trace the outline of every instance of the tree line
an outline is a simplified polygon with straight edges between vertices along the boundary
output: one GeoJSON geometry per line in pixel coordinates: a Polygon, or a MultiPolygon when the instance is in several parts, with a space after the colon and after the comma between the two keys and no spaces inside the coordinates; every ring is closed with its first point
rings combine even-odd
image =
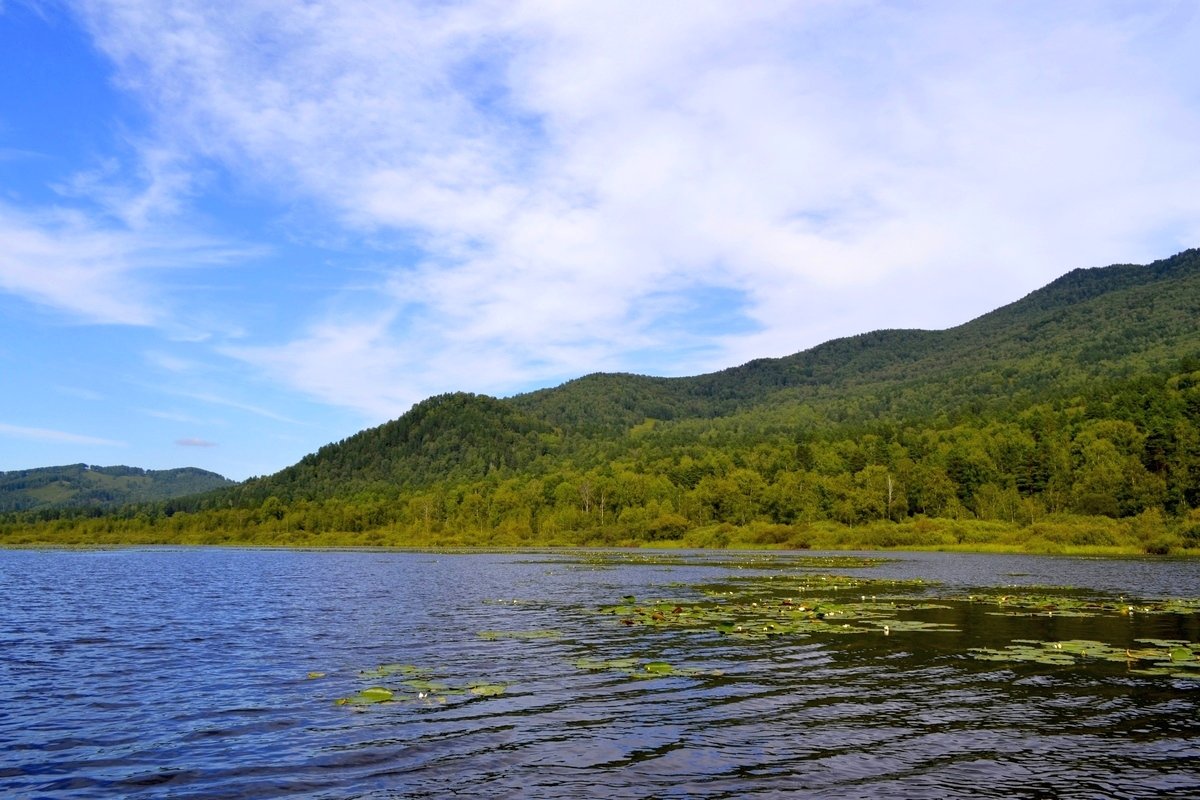
{"type": "Polygon", "coordinates": [[[368,469],[363,459],[388,459],[405,446],[390,430],[388,447],[365,447],[336,473],[344,491],[325,495],[299,482],[249,483],[240,494],[218,493],[187,500],[132,506],[109,516],[69,510],[10,516],[0,526],[3,541],[241,541],[253,543],[488,545],[685,543],[702,545],[885,546],[901,531],[929,533],[893,544],[962,544],[990,529],[996,539],[1076,547],[1123,547],[1163,553],[1200,545],[1200,370],[1140,376],[1097,386],[1087,394],[1044,400],[1007,413],[938,415],[922,420],[866,417],[856,409],[817,415],[810,407],[760,408],[720,419],[646,420],[617,437],[575,436],[518,420],[501,404],[454,397],[446,414],[426,413],[410,443],[438,463],[456,456],[468,466],[438,480],[386,481],[390,466],[368,469]]]}

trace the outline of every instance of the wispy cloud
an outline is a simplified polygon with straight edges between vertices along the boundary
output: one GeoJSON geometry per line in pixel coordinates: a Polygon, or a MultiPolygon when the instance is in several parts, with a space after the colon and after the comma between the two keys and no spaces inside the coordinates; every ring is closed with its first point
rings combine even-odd
{"type": "Polygon", "coordinates": [[[146,363],[155,369],[171,373],[182,374],[195,371],[200,367],[195,362],[172,354],[159,351],[151,351],[145,353],[143,357],[146,363]]]}
{"type": "Polygon", "coordinates": [[[184,438],[175,440],[175,445],[183,447],[192,447],[207,448],[216,447],[217,444],[209,441],[197,438],[184,438]]]}
{"type": "MultiPolygon", "coordinates": [[[[0,162],[4,161],[21,160],[42,160],[47,158],[46,154],[31,150],[18,148],[4,147],[0,147],[0,162]]],[[[0,4],[0,13],[3,13],[3,6],[0,4]]]]}
{"type": "MultiPolygon", "coordinates": [[[[324,401],[388,417],[431,391],[459,388],[501,391],[535,379],[630,365],[631,353],[662,352],[677,374],[796,350],[836,335],[893,325],[949,325],[1016,297],[1072,267],[1151,258],[1194,243],[1200,212],[1200,119],[1194,99],[1200,89],[1200,12],[1186,4],[936,4],[917,8],[880,3],[686,2],[380,4],[357,0],[216,5],[198,0],[137,4],[96,1],[82,7],[97,42],[117,66],[119,84],[143,101],[156,119],[155,143],[144,145],[147,196],[182,197],[191,189],[180,165],[201,158],[328,211],[338,225],[378,246],[381,276],[370,292],[350,290],[291,341],[247,343],[223,350],[324,401]],[[739,297],[736,319],[691,326],[711,347],[682,347],[668,311],[725,292],[739,297]],[[388,247],[416,244],[416,260],[388,247]]],[[[154,305],[103,289],[104,271],[84,274],[107,300],[85,302],[20,269],[0,267],[24,292],[104,318],[148,323],[154,305]]],[[[112,201],[131,225],[148,218],[129,197],[112,201]]]]}
{"type": "Polygon", "coordinates": [[[210,420],[203,420],[192,414],[180,411],[173,410],[141,409],[141,412],[148,416],[173,422],[185,423],[190,425],[209,424],[220,424],[219,422],[210,420]]]}
{"type": "Polygon", "coordinates": [[[128,230],[144,230],[163,220],[171,220],[183,207],[186,200],[193,193],[198,173],[195,166],[177,152],[150,141],[132,143],[138,146],[138,158],[132,178],[126,176],[119,159],[109,158],[93,169],[78,172],[54,188],[65,198],[83,201],[94,206],[101,217],[116,221],[128,230]]]}
{"type": "Polygon", "coordinates": [[[105,400],[104,395],[94,390],[82,387],[74,386],[59,386],[57,390],[64,394],[86,400],[96,402],[105,400]]]}
{"type": "Polygon", "coordinates": [[[230,263],[258,253],[259,249],[234,246],[185,232],[161,228],[146,233],[110,224],[83,210],[58,207],[30,213],[0,204],[0,289],[87,323],[180,327],[181,321],[172,316],[178,305],[163,274],[180,269],[230,263]]]}
{"type": "Polygon", "coordinates": [[[163,388],[166,393],[175,395],[204,403],[230,408],[277,421],[292,424],[300,424],[297,420],[293,419],[267,408],[207,392],[191,391],[163,388]]]}
{"type": "Polygon", "coordinates": [[[0,423],[0,436],[4,436],[21,439],[55,443],[122,447],[127,446],[125,442],[55,430],[42,428],[18,426],[4,423],[0,423]]]}
{"type": "Polygon", "coordinates": [[[59,211],[33,216],[0,205],[0,239],[5,245],[0,251],[0,288],[89,322],[140,325],[151,325],[159,315],[146,289],[130,277],[142,248],[127,234],[100,229],[80,213],[59,211]]]}

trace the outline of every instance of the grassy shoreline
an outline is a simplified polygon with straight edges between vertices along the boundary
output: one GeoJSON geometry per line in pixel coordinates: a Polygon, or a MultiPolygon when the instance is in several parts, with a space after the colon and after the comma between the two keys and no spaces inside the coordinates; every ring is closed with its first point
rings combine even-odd
{"type": "Polygon", "coordinates": [[[1191,519],[1169,522],[1162,517],[1119,519],[1062,515],[1026,525],[990,521],[923,518],[849,526],[831,522],[784,525],[756,522],[743,526],[724,524],[695,527],[674,538],[648,538],[615,526],[578,531],[530,532],[441,530],[425,531],[387,527],[358,531],[327,531],[279,530],[259,525],[211,530],[175,529],[169,524],[126,527],[101,519],[0,526],[0,548],[112,547],[177,545],[188,546],[433,549],[515,549],[589,547],[626,547],[650,549],[880,551],[911,551],[1124,557],[1139,556],[1200,557],[1200,540],[1191,519]]]}

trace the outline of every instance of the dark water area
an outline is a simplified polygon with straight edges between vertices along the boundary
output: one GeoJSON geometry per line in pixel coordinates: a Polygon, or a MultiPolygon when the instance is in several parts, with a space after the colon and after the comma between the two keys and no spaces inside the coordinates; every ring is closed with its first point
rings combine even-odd
{"type": "MultiPolygon", "coordinates": [[[[970,648],[1003,648],[1017,640],[1094,640],[1135,651],[1141,639],[1200,643],[1200,614],[1190,613],[1015,614],[965,596],[986,587],[1017,593],[1052,585],[1077,587],[1072,596],[1163,598],[1200,596],[1200,562],[890,553],[877,566],[813,562],[814,555],[593,553],[455,554],[194,549],[132,549],[87,551],[0,551],[0,796],[20,798],[783,797],[852,798],[1197,798],[1200,790],[1200,679],[1142,672],[1135,662],[1084,660],[1066,665],[973,659],[970,648]],[[922,578],[937,586],[905,584],[901,591],[931,607],[902,613],[951,630],[872,629],[871,633],[798,633],[745,639],[708,628],[633,624],[628,615],[596,613],[629,595],[681,604],[714,599],[705,589],[795,586],[825,573],[889,581],[922,578]],[[383,664],[411,665],[444,687],[401,697],[401,675],[360,675],[383,664]],[[360,705],[335,703],[375,684],[396,689],[396,702],[360,705]],[[472,692],[475,683],[504,687],[502,693],[472,692]],[[687,668],[655,675],[653,663],[687,668]]],[[[811,591],[856,600],[895,586],[829,587],[811,591]]]]}

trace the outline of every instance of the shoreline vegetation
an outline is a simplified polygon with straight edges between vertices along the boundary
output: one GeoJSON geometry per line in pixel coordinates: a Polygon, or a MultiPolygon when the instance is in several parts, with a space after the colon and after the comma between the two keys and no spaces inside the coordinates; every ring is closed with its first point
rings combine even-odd
{"type": "Polygon", "coordinates": [[[757,522],[742,526],[723,523],[696,527],[669,538],[647,538],[616,525],[537,536],[525,531],[417,530],[396,526],[353,531],[306,531],[248,519],[241,525],[213,529],[194,527],[190,515],[182,513],[147,524],[143,519],[122,520],[112,516],[36,523],[0,522],[0,548],[72,548],[157,545],[310,548],[324,549],[373,548],[412,550],[478,549],[639,548],[650,550],[696,549],[719,550],[919,551],[1087,556],[1149,556],[1200,557],[1200,546],[1194,533],[1200,526],[1200,513],[1194,512],[1184,519],[1168,519],[1151,512],[1125,519],[1059,514],[1025,525],[994,521],[919,518],[896,522],[882,521],[852,526],[830,521],[784,525],[757,522]]]}
{"type": "Polygon", "coordinates": [[[15,476],[0,522],[0,546],[48,545],[171,544],[418,548],[588,546],[592,547],[960,550],[1019,553],[1200,555],[1200,331],[1194,319],[1200,291],[1199,248],[1155,263],[1073,271],[1022,299],[947,331],[883,330],[832,341],[788,357],[760,359],[718,372],[682,379],[596,372],[548,389],[503,399],[460,392],[429,397],[395,419],[329,444],[277,473],[204,492],[150,502],[121,499],[111,483],[74,495],[54,473],[15,476]]]}
{"type": "Polygon", "coordinates": [[[815,418],[811,410],[789,405],[784,415],[806,413],[811,424],[750,413],[722,419],[643,423],[616,435],[522,433],[500,400],[449,394],[422,403],[400,419],[324,449],[283,472],[201,495],[116,507],[33,508],[0,515],[0,547],[163,544],[252,546],[448,548],[612,547],[770,549],[932,550],[1089,555],[1200,555],[1200,362],[1199,357],[1173,371],[1094,385],[1089,394],[1026,406],[1020,412],[904,423],[880,418],[868,423],[815,418]],[[537,452],[520,456],[525,444],[537,452]]]}

